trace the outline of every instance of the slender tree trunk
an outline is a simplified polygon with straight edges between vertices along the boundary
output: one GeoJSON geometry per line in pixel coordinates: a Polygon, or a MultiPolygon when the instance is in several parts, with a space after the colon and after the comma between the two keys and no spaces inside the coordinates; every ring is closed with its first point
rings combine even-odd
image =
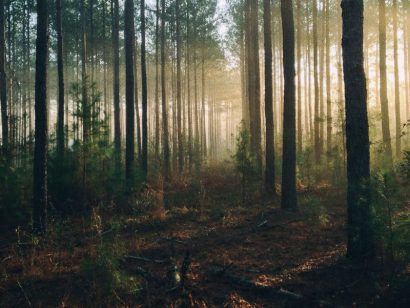
{"type": "Polygon", "coordinates": [[[281,0],[282,25],[283,31],[283,55],[284,77],[284,114],[283,137],[283,158],[282,181],[282,208],[297,209],[296,174],[296,113],[295,90],[295,35],[293,13],[293,0],[281,0]]]}
{"type": "Polygon", "coordinates": [[[113,17],[112,24],[112,41],[113,63],[113,92],[114,114],[114,143],[115,151],[116,171],[118,175],[120,173],[121,159],[121,138],[120,109],[120,83],[119,70],[120,72],[119,63],[119,0],[112,0],[112,13],[113,17]]]}
{"type": "Polygon", "coordinates": [[[9,122],[8,115],[7,92],[7,79],[5,67],[6,58],[5,37],[5,14],[4,16],[5,7],[4,0],[0,0],[0,91],[1,109],[2,131],[2,145],[3,153],[6,157],[8,155],[9,139],[9,122]]]}
{"type": "Polygon", "coordinates": [[[189,171],[193,170],[192,169],[193,159],[193,136],[192,113],[191,89],[191,59],[190,44],[191,40],[190,33],[190,4],[189,0],[187,2],[186,30],[187,31],[186,46],[186,54],[187,88],[187,105],[188,113],[188,147],[189,171]]]}
{"type": "Polygon", "coordinates": [[[329,0],[325,0],[325,5],[326,9],[325,14],[325,22],[326,44],[325,58],[326,66],[326,103],[327,101],[326,108],[327,131],[326,135],[327,139],[326,149],[327,155],[329,160],[331,160],[332,154],[332,104],[331,89],[330,54],[331,49],[330,48],[330,30],[331,32],[330,23],[330,4],[329,0]]]}
{"type": "Polygon", "coordinates": [[[249,104],[250,108],[251,142],[253,153],[254,153],[259,170],[262,168],[261,145],[261,130],[260,107],[260,80],[259,57],[258,9],[258,5],[257,1],[250,1],[249,7],[250,11],[249,16],[249,33],[250,37],[248,39],[250,40],[248,70],[249,82],[248,88],[250,93],[250,99],[249,104]]]}
{"type": "Polygon", "coordinates": [[[398,9],[397,0],[393,0],[393,27],[394,61],[394,72],[395,80],[394,84],[395,94],[395,100],[396,132],[396,158],[400,160],[401,154],[401,134],[402,128],[401,119],[400,84],[399,68],[398,57],[398,9]]]}
{"type": "Polygon", "coordinates": [[[313,71],[314,79],[314,140],[315,158],[316,164],[320,164],[321,160],[320,133],[320,108],[319,91],[318,68],[318,35],[317,22],[318,24],[317,17],[317,0],[313,0],[313,59],[313,67],[314,73],[313,71]]]}
{"type": "Polygon", "coordinates": [[[159,19],[160,13],[159,0],[156,0],[156,19],[155,24],[156,22],[155,29],[155,157],[159,162],[160,138],[160,129],[159,102],[159,74],[160,76],[159,67],[159,19]]]}
{"type": "Polygon", "coordinates": [[[165,0],[161,0],[161,81],[162,103],[162,112],[163,134],[163,144],[164,166],[164,174],[166,181],[170,175],[170,155],[169,138],[168,117],[166,93],[166,87],[165,64],[166,66],[165,57],[165,43],[166,45],[165,36],[165,17],[166,11],[165,0]]]}
{"type": "Polygon", "coordinates": [[[62,15],[61,0],[56,0],[56,19],[57,41],[57,55],[58,77],[58,103],[57,126],[57,151],[58,161],[62,164],[64,157],[65,137],[64,122],[64,103],[64,94],[65,96],[64,87],[64,78],[63,55],[63,47],[62,24],[62,15]]]}
{"type": "Polygon", "coordinates": [[[145,0],[141,0],[141,69],[142,91],[142,168],[143,172],[144,180],[147,180],[148,168],[148,94],[147,83],[146,60],[146,50],[145,43],[146,45],[145,32],[145,0]]]}
{"type": "Polygon", "coordinates": [[[272,73],[272,44],[271,23],[271,0],[264,0],[264,39],[265,61],[265,109],[266,131],[266,147],[265,162],[266,166],[265,173],[265,187],[268,193],[275,193],[275,164],[274,141],[274,119],[273,112],[272,73]]]}
{"type": "Polygon", "coordinates": [[[132,185],[133,180],[135,147],[135,128],[134,117],[135,113],[134,108],[134,88],[135,84],[134,67],[134,49],[135,43],[134,20],[134,5],[133,0],[125,0],[124,13],[125,23],[124,27],[125,33],[125,46],[126,78],[126,92],[125,90],[126,98],[126,148],[125,171],[127,185],[132,185]]]}
{"type": "Polygon", "coordinates": [[[34,232],[42,234],[46,231],[47,194],[47,150],[48,128],[47,97],[47,77],[48,55],[48,11],[47,0],[37,0],[37,12],[38,16],[37,29],[36,54],[36,68],[35,91],[35,144],[33,170],[33,228],[34,232]]]}
{"type": "Polygon", "coordinates": [[[379,61],[380,73],[380,97],[381,103],[382,125],[382,130],[384,150],[385,150],[384,155],[386,165],[390,170],[393,166],[392,151],[391,143],[390,126],[389,112],[388,108],[387,83],[386,56],[386,15],[385,0],[379,0],[379,39],[380,57],[379,61]]]}
{"type": "Polygon", "coordinates": [[[369,185],[370,171],[369,134],[368,128],[366,79],[364,74],[363,59],[363,0],[342,0],[343,22],[343,60],[345,85],[347,150],[347,164],[348,186],[347,194],[348,212],[348,234],[347,255],[355,261],[364,261],[370,259],[374,256],[374,245],[371,229],[370,192],[369,185]]]}
{"type": "Polygon", "coordinates": [[[297,18],[297,33],[296,37],[297,43],[297,85],[297,128],[298,135],[297,136],[297,152],[301,154],[303,145],[302,142],[303,138],[302,119],[302,78],[301,80],[302,73],[301,58],[302,60],[301,47],[302,41],[301,10],[301,0],[297,0],[296,6],[297,18]]]}
{"type": "Polygon", "coordinates": [[[182,115],[181,80],[181,47],[182,43],[181,41],[180,8],[180,0],[176,0],[176,41],[177,39],[176,46],[176,51],[177,71],[176,82],[177,90],[176,88],[177,96],[177,130],[178,148],[177,152],[178,158],[178,170],[181,174],[183,170],[183,156],[184,148],[183,150],[182,129],[182,115]]]}

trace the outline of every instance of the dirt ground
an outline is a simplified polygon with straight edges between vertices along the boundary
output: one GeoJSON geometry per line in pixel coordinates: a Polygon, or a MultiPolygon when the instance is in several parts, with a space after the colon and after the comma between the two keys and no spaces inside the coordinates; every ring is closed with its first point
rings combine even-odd
{"type": "Polygon", "coordinates": [[[96,215],[91,222],[77,218],[60,224],[51,231],[47,238],[38,241],[21,229],[0,236],[0,307],[127,307],[256,307],[351,306],[410,307],[410,266],[394,272],[383,270],[371,271],[365,267],[354,267],[344,259],[346,247],[344,194],[328,188],[322,191],[301,194],[301,208],[298,213],[279,210],[275,201],[262,202],[244,207],[236,207],[217,211],[218,205],[213,203],[212,209],[199,211],[185,208],[169,211],[163,221],[152,222],[151,217],[118,217],[116,223],[104,224],[106,214],[96,215]],[[123,276],[121,286],[108,287],[112,284],[111,274],[97,274],[95,267],[88,276],[84,272],[84,261],[97,258],[99,247],[105,247],[107,268],[112,268],[123,276]],[[180,272],[185,286],[182,290],[172,286],[174,265],[180,270],[189,263],[187,276],[180,272]],[[109,256],[119,250],[123,252],[118,264],[112,265],[109,256]],[[311,209],[312,197],[326,206],[319,211],[311,209]]]}

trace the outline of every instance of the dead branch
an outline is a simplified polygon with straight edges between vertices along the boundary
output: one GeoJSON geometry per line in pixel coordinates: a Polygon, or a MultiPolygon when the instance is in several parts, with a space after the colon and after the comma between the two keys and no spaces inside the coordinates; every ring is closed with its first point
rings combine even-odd
{"type": "Polygon", "coordinates": [[[208,276],[214,278],[218,279],[222,279],[230,283],[238,286],[243,289],[250,290],[258,294],[266,296],[277,296],[284,299],[289,300],[296,301],[302,303],[307,303],[318,306],[323,307],[328,307],[332,305],[325,301],[317,300],[309,298],[301,294],[296,293],[282,288],[283,287],[269,286],[258,284],[248,279],[244,276],[238,276],[228,273],[226,267],[212,267],[208,272],[208,276]]]}
{"type": "Polygon", "coordinates": [[[166,264],[170,262],[167,260],[155,259],[151,259],[144,257],[140,256],[136,256],[129,255],[125,256],[126,259],[130,259],[140,261],[149,262],[157,264],[166,264]]]}

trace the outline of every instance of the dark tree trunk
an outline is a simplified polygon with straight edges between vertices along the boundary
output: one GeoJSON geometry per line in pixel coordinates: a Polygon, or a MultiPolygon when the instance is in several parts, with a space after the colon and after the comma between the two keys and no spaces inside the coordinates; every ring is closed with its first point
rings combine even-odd
{"type": "Polygon", "coordinates": [[[327,130],[326,137],[327,137],[326,150],[329,160],[331,160],[332,152],[332,105],[331,90],[330,55],[330,36],[331,38],[330,31],[330,9],[329,4],[330,4],[329,0],[325,0],[325,21],[326,43],[325,49],[326,55],[325,63],[326,69],[326,128],[326,132],[327,130]]]}
{"type": "Polygon", "coordinates": [[[398,19],[397,15],[398,13],[398,9],[397,0],[393,0],[393,25],[394,61],[394,72],[395,80],[394,84],[395,94],[395,113],[396,119],[395,123],[396,135],[396,158],[400,160],[401,152],[401,136],[402,126],[401,122],[400,91],[400,78],[399,74],[398,53],[398,19]]]}
{"type": "Polygon", "coordinates": [[[113,63],[113,86],[114,120],[114,138],[115,156],[117,172],[120,173],[121,155],[121,135],[120,112],[120,93],[119,60],[119,0],[113,0],[112,3],[112,41],[113,63]]]}
{"type": "Polygon", "coordinates": [[[155,157],[159,163],[160,135],[160,126],[159,105],[159,73],[160,75],[159,68],[159,19],[160,13],[159,0],[156,0],[156,14],[155,37],[155,157]]]}
{"type": "Polygon", "coordinates": [[[5,14],[4,16],[5,7],[4,0],[0,0],[0,91],[1,109],[2,131],[2,147],[4,155],[8,155],[9,125],[8,113],[7,94],[7,78],[5,68],[6,55],[5,44],[5,14]]]}
{"type": "Polygon", "coordinates": [[[145,0],[141,0],[141,70],[142,92],[142,168],[144,180],[148,179],[147,178],[148,170],[148,99],[147,80],[146,63],[145,30],[145,0]]]}
{"type": "Polygon", "coordinates": [[[300,154],[302,151],[302,141],[303,137],[302,120],[302,78],[301,80],[302,72],[302,68],[301,64],[302,56],[301,52],[302,36],[302,30],[301,21],[302,17],[301,13],[301,0],[297,0],[296,6],[297,18],[297,32],[296,36],[297,44],[297,57],[296,55],[297,61],[297,150],[300,154]]]}
{"type": "Polygon", "coordinates": [[[363,0],[342,0],[343,30],[343,60],[345,87],[346,117],[347,168],[348,184],[347,196],[348,210],[348,238],[347,255],[354,260],[359,261],[373,257],[373,238],[371,230],[370,195],[369,183],[370,171],[369,136],[367,109],[367,96],[366,81],[363,64],[363,0]]]}
{"type": "Polygon", "coordinates": [[[313,67],[314,73],[313,71],[314,79],[314,140],[315,158],[316,164],[320,164],[321,160],[321,156],[320,133],[320,108],[319,91],[318,68],[318,35],[317,22],[318,24],[317,17],[317,0],[313,0],[313,59],[313,67]]]}
{"type": "Polygon", "coordinates": [[[386,55],[386,13],[385,0],[379,0],[379,49],[380,56],[379,60],[380,74],[380,97],[381,103],[382,125],[382,130],[384,150],[384,155],[385,163],[388,168],[393,168],[392,151],[391,142],[390,127],[389,112],[388,108],[387,83],[386,55]]]}
{"type": "Polygon", "coordinates": [[[265,109],[266,131],[266,147],[265,162],[266,166],[265,173],[265,186],[268,193],[275,193],[275,164],[274,141],[274,121],[273,112],[272,73],[272,51],[271,16],[271,0],[264,0],[264,39],[265,61],[265,109]]]}
{"type": "Polygon", "coordinates": [[[293,13],[293,0],[281,0],[282,25],[283,31],[283,56],[284,78],[284,114],[283,137],[283,158],[282,181],[282,208],[297,209],[296,180],[296,117],[295,86],[295,35],[293,13]]]}
{"type": "Polygon", "coordinates": [[[36,54],[35,101],[35,144],[33,168],[33,228],[34,232],[42,234],[46,231],[47,194],[47,146],[48,132],[47,93],[47,76],[48,54],[48,13],[47,0],[37,0],[37,12],[38,16],[37,29],[36,54]]]}
{"type": "Polygon", "coordinates": [[[57,125],[57,150],[58,162],[62,163],[64,156],[65,138],[64,121],[65,114],[64,116],[64,78],[63,55],[63,47],[62,24],[62,15],[61,0],[56,0],[56,19],[57,41],[57,58],[58,80],[58,102],[57,125]]]}
{"type": "Polygon", "coordinates": [[[253,1],[247,0],[248,4],[246,9],[249,10],[247,24],[248,22],[248,37],[246,38],[248,41],[248,87],[250,122],[251,142],[252,150],[255,156],[258,167],[260,169],[262,165],[261,152],[261,129],[260,106],[260,80],[259,57],[258,9],[258,5],[257,1],[253,1]]]}
{"type": "MultiPolygon", "coordinates": [[[[81,50],[82,74],[82,110],[83,132],[83,141],[86,146],[84,148],[85,152],[88,145],[89,137],[90,123],[88,95],[87,72],[87,34],[86,23],[85,4],[85,0],[81,0],[81,23],[82,27],[81,50]]],[[[84,159],[84,169],[86,169],[85,164],[86,166],[86,153],[84,159]]]]}
{"type": "Polygon", "coordinates": [[[170,159],[169,134],[167,109],[166,88],[166,84],[165,67],[166,63],[165,54],[165,42],[166,44],[165,35],[165,17],[166,11],[165,0],[161,0],[161,81],[162,103],[162,112],[163,134],[163,139],[164,171],[164,175],[165,179],[168,179],[170,175],[170,159]]]}
{"type": "Polygon", "coordinates": [[[134,108],[134,88],[135,84],[134,71],[134,49],[135,43],[134,20],[134,5],[133,0],[126,0],[124,5],[124,23],[125,47],[126,91],[125,90],[126,98],[126,147],[125,170],[126,179],[127,185],[132,185],[134,166],[135,144],[135,128],[134,117],[135,113],[134,108]]]}
{"type": "Polygon", "coordinates": [[[181,174],[183,170],[183,151],[184,153],[182,138],[182,124],[181,93],[181,48],[182,42],[181,44],[180,9],[180,0],[176,0],[176,48],[177,74],[176,78],[177,78],[176,84],[177,88],[177,124],[178,152],[178,170],[181,174]]]}

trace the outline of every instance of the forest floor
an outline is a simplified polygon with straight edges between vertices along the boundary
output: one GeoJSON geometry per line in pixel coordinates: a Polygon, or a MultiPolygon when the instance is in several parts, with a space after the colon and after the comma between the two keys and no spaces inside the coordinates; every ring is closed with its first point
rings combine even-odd
{"type": "Polygon", "coordinates": [[[0,236],[0,307],[78,307],[120,306],[167,307],[234,307],[365,306],[371,305],[389,307],[397,306],[410,307],[410,264],[395,271],[383,270],[371,271],[367,268],[351,266],[344,258],[346,248],[345,227],[345,205],[343,192],[326,187],[315,191],[300,193],[301,206],[299,212],[288,212],[279,209],[277,200],[263,201],[246,206],[224,207],[222,199],[214,198],[209,208],[201,210],[182,207],[169,210],[161,220],[153,221],[151,215],[118,215],[114,220],[110,211],[95,213],[91,221],[76,217],[54,226],[45,239],[37,240],[21,229],[0,236]],[[185,287],[181,290],[172,286],[173,266],[181,267],[189,267],[187,275],[181,274],[185,287]]]}

